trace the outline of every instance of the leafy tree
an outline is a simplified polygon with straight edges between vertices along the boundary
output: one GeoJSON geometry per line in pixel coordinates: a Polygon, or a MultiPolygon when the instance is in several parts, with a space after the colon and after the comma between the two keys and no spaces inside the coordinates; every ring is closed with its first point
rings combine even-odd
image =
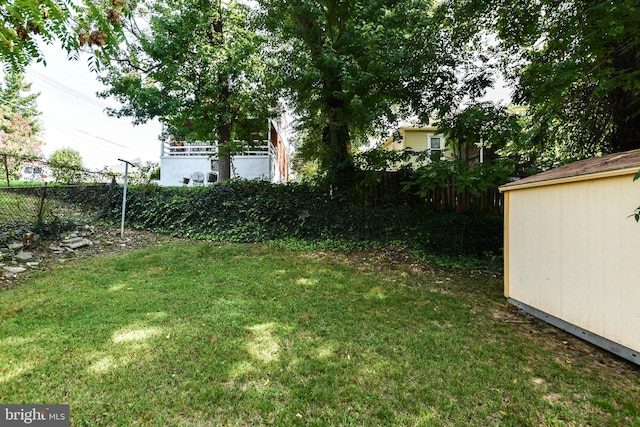
{"type": "Polygon", "coordinates": [[[457,35],[476,45],[487,33],[496,34],[501,68],[516,86],[514,101],[528,106],[530,119],[527,132],[529,142],[538,148],[539,155],[544,152],[566,157],[586,157],[601,153],[616,152],[640,147],[640,6],[636,0],[584,0],[517,2],[502,0],[490,0],[479,2],[468,0],[450,0],[446,2],[457,35]]]}
{"type": "Polygon", "coordinates": [[[70,148],[63,148],[52,153],[49,160],[49,166],[51,167],[53,175],[56,181],[66,183],[75,183],[81,180],[83,164],[81,156],[79,152],[70,148]]]}
{"type": "Polygon", "coordinates": [[[457,82],[454,64],[449,53],[453,47],[449,38],[440,32],[432,1],[423,0],[259,0],[264,25],[273,35],[273,49],[278,61],[279,77],[305,132],[306,139],[298,150],[309,158],[318,158],[320,168],[326,171],[331,182],[348,182],[353,172],[352,144],[367,142],[370,134],[375,130],[386,129],[401,118],[417,113],[426,118],[435,108],[451,103],[457,82]]]}
{"type": "Polygon", "coordinates": [[[511,142],[518,139],[521,129],[517,114],[510,112],[508,108],[491,102],[478,102],[458,111],[446,115],[438,122],[438,128],[449,137],[449,141],[453,141],[458,151],[465,145],[474,145],[478,147],[495,148],[504,147],[511,142]]]}
{"type": "Polygon", "coordinates": [[[252,132],[261,131],[266,134],[266,119],[274,114],[271,108],[275,103],[275,96],[267,88],[267,66],[260,50],[265,38],[251,29],[248,7],[238,2],[217,0],[182,0],[176,1],[140,2],[146,13],[124,23],[128,42],[111,66],[103,81],[110,87],[102,96],[113,96],[123,104],[122,109],[110,111],[117,117],[130,116],[135,123],[143,123],[153,118],[158,118],[167,125],[167,133],[179,139],[218,141],[220,179],[230,178],[230,155],[240,147],[232,146],[231,141],[238,139],[252,140],[252,132]],[[149,19],[148,26],[141,28],[138,24],[145,15],[149,19]]]}
{"type": "Polygon", "coordinates": [[[24,82],[24,75],[19,72],[9,71],[5,76],[5,83],[0,85],[0,155],[2,155],[2,164],[3,174],[9,184],[11,175],[16,175],[18,169],[25,159],[39,157],[41,153],[42,142],[37,135],[41,128],[38,118],[39,114],[36,103],[39,94],[28,93],[32,85],[24,82]]]}
{"type": "Polygon", "coordinates": [[[110,0],[103,3],[92,0],[75,1],[71,0],[20,0],[0,3],[0,62],[13,68],[22,68],[33,60],[40,61],[44,60],[38,45],[39,40],[48,43],[58,40],[67,52],[74,53],[84,48],[93,52],[94,67],[98,66],[100,61],[109,56],[110,49],[116,46],[120,39],[120,21],[129,11],[126,0],[110,0]]]}
{"type": "Polygon", "coordinates": [[[2,167],[7,184],[10,187],[10,180],[24,160],[37,157],[41,154],[42,141],[38,139],[32,128],[27,120],[19,114],[8,110],[0,109],[0,156],[2,159],[2,167]]]}
{"type": "Polygon", "coordinates": [[[37,99],[41,93],[30,93],[32,84],[24,81],[24,73],[17,71],[10,70],[5,76],[5,80],[4,85],[0,84],[0,104],[4,110],[12,112],[21,115],[28,123],[33,133],[36,134],[41,131],[41,124],[39,120],[40,113],[37,108],[37,99]]]}

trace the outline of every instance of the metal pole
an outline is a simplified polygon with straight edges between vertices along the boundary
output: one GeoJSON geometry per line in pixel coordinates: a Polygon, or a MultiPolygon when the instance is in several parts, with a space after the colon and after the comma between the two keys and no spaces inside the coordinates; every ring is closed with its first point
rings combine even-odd
{"type": "Polygon", "coordinates": [[[122,159],[117,159],[125,163],[125,170],[124,185],[122,205],[121,226],[120,237],[123,238],[124,236],[124,228],[126,208],[127,184],[128,186],[128,167],[131,163],[127,161],[122,159]]]}

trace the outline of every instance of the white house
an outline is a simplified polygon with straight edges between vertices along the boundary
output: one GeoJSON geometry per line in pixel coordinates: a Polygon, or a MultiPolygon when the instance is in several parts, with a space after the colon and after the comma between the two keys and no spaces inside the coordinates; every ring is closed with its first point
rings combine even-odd
{"type": "MultiPolygon", "coordinates": [[[[161,171],[160,186],[195,186],[211,184],[218,181],[217,144],[206,142],[177,142],[163,141],[161,151],[161,171]]],[[[268,180],[274,183],[283,183],[289,180],[289,157],[287,141],[282,129],[282,122],[281,118],[269,119],[269,131],[266,139],[261,141],[254,141],[254,146],[240,154],[231,157],[231,177],[239,177],[247,179],[253,179],[268,180]]]]}

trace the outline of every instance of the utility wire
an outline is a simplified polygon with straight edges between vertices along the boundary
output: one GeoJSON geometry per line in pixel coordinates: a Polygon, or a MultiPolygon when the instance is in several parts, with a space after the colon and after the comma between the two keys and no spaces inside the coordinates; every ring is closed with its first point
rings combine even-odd
{"type": "MultiPolygon", "coordinates": [[[[69,126],[66,124],[46,116],[44,117],[48,120],[62,126],[63,127],[56,127],[60,130],[71,135],[72,135],[67,129],[73,130],[89,136],[96,139],[121,148],[130,149],[126,146],[113,141],[93,134],[84,130],[74,127],[69,126]]],[[[72,136],[78,136],[77,134],[72,136]]]]}
{"type": "Polygon", "coordinates": [[[111,107],[109,105],[96,99],[67,86],[48,77],[36,71],[31,71],[32,75],[62,95],[62,97],[70,101],[75,98],[78,100],[82,101],[104,110],[111,107]]]}

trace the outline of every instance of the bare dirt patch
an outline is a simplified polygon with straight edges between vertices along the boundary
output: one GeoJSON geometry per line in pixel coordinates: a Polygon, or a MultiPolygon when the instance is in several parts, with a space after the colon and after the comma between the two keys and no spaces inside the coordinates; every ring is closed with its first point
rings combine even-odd
{"type": "Polygon", "coordinates": [[[185,239],[160,234],[143,230],[125,229],[123,237],[118,227],[103,225],[80,228],[73,232],[66,233],[57,240],[52,240],[25,242],[29,246],[24,249],[33,255],[28,264],[13,260],[6,260],[2,262],[8,266],[25,266],[28,270],[13,277],[0,275],[0,290],[20,284],[30,277],[35,273],[55,269],[57,265],[76,259],[89,259],[96,256],[106,256],[118,254],[137,249],[141,249],[178,241],[185,241],[185,239]],[[92,244],[73,249],[65,248],[62,242],[69,237],[78,235],[82,236],[89,240],[92,244]]]}

